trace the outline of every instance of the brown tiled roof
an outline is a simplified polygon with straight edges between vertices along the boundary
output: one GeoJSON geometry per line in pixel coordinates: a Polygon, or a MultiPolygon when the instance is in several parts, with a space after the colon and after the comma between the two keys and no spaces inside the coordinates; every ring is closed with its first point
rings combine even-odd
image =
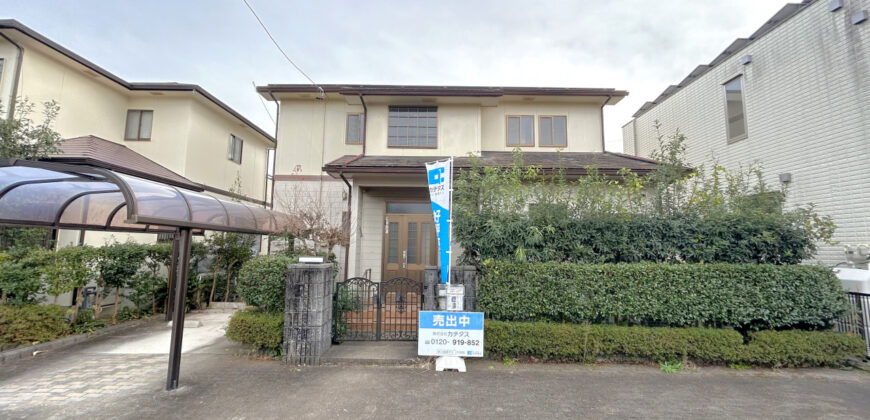
{"type": "MultiPolygon", "coordinates": [[[[647,173],[657,168],[656,162],[650,159],[613,152],[527,152],[522,155],[524,165],[538,166],[545,170],[564,169],[567,174],[581,175],[587,173],[587,167],[594,166],[603,174],[612,174],[624,168],[640,173],[647,173]]],[[[366,156],[346,155],[324,165],[323,170],[331,174],[346,173],[424,173],[425,163],[446,158],[445,156],[366,156]]],[[[491,167],[502,167],[511,166],[514,161],[514,153],[507,151],[487,151],[480,153],[480,165],[491,167]]],[[[454,168],[471,168],[472,162],[468,156],[454,158],[454,168]]]]}
{"type": "Polygon", "coordinates": [[[85,136],[64,140],[60,145],[60,153],[55,154],[45,160],[69,163],[90,165],[109,169],[119,172],[202,192],[203,187],[199,184],[184,177],[132,150],[123,145],[95,136],[85,136]]]}

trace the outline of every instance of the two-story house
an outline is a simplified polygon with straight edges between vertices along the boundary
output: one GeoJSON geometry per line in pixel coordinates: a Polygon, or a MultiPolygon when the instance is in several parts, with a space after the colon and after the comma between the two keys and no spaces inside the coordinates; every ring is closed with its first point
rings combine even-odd
{"type": "Polygon", "coordinates": [[[336,253],[346,277],[365,276],[377,281],[400,277],[420,278],[425,265],[437,265],[437,250],[424,166],[425,162],[453,156],[457,168],[469,165],[468,154],[478,155],[483,165],[506,166],[512,164],[512,150],[520,148],[527,163],[553,168],[563,166],[569,174],[580,175],[592,164],[607,172],[625,167],[646,171],[653,167],[652,161],[604,151],[602,118],[604,106],[618,103],[628,92],[611,89],[506,87],[344,85],[281,85],[258,86],[261,95],[280,104],[274,182],[274,207],[287,212],[300,200],[317,202],[338,222],[349,221],[350,246],[336,253]]]}
{"type": "Polygon", "coordinates": [[[867,162],[867,151],[870,145],[870,4],[866,0],[808,0],[798,4],[787,4],[761,27],[746,38],[738,38],[709,63],[700,65],[679,82],[665,89],[660,96],[642,106],[623,128],[624,152],[647,157],[658,146],[655,122],[659,121],[661,134],[669,134],[678,129],[686,135],[686,156],[692,166],[719,164],[731,169],[757,164],[761,165],[768,184],[787,186],[787,206],[814,204],[821,214],[830,215],[838,226],[833,239],[840,244],[821,246],[815,260],[831,265],[845,261],[843,245],[870,244],[870,166],[867,162]]]}
{"type": "MultiPolygon", "coordinates": [[[[125,166],[137,154],[212,193],[228,196],[265,206],[270,199],[267,184],[267,162],[269,151],[275,144],[274,137],[198,85],[175,83],[134,83],[123,79],[67,49],[15,20],[0,20],[0,105],[5,119],[14,114],[17,99],[25,99],[37,105],[31,118],[41,118],[40,102],[54,101],[61,107],[54,128],[65,140],[63,159],[80,160],[101,165],[125,166]],[[103,150],[102,159],[76,153],[89,150],[103,150]],[[107,142],[119,145],[113,149],[107,142]]],[[[62,231],[57,239],[61,246],[78,242],[101,246],[107,239],[106,234],[62,231]]],[[[129,235],[137,240],[154,241],[154,235],[129,235]]]]}

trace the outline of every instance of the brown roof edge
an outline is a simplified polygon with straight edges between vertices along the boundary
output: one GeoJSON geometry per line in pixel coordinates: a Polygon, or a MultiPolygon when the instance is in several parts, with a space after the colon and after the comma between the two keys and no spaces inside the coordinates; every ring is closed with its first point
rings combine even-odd
{"type": "Polygon", "coordinates": [[[199,85],[168,82],[155,83],[145,82],[133,83],[125,80],[55,42],[16,20],[12,19],[0,19],[0,29],[10,29],[15,30],[41,43],[72,60],[105,77],[125,88],[132,91],[152,90],[173,91],[192,91],[200,94],[260,134],[267,138],[270,142],[275,143],[275,138],[229,106],[215,97],[199,85]]]}
{"type": "MultiPolygon", "coordinates": [[[[327,84],[318,86],[326,93],[336,93],[349,95],[398,96],[456,96],[497,97],[507,95],[571,96],[604,96],[623,97],[628,95],[627,91],[608,88],[535,87],[468,86],[405,85],[361,85],[339,84],[327,84]]],[[[319,91],[318,87],[310,84],[270,84],[263,86],[259,86],[255,89],[261,94],[272,93],[315,93],[319,91]]]]}
{"type": "Polygon", "coordinates": [[[604,153],[610,154],[618,156],[629,159],[631,159],[654,164],[658,164],[658,161],[649,158],[633,155],[617,152],[605,151],[604,153]]]}

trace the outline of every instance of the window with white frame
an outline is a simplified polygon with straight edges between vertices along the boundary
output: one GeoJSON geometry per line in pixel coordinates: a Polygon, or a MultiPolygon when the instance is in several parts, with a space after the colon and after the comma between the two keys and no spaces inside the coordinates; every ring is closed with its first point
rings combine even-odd
{"type": "Polygon", "coordinates": [[[153,116],[153,110],[128,110],[126,119],[125,140],[138,141],[146,141],[151,139],[153,116]]]}
{"type": "Polygon", "coordinates": [[[540,136],[540,146],[549,147],[567,147],[567,116],[539,116],[540,136]]]}
{"type": "Polygon", "coordinates": [[[357,113],[351,113],[347,115],[346,136],[346,144],[362,144],[364,125],[364,121],[363,114],[357,113]]]}
{"type": "Polygon", "coordinates": [[[229,142],[228,159],[233,161],[241,165],[242,159],[243,143],[243,139],[231,134],[229,142]]]}
{"type": "Polygon", "coordinates": [[[389,106],[388,147],[437,148],[437,107],[433,106],[389,106]]]}
{"type": "Polygon", "coordinates": [[[506,142],[507,146],[535,146],[534,129],[534,117],[531,115],[518,115],[516,116],[507,116],[507,137],[506,142]]]}
{"type": "Polygon", "coordinates": [[[726,128],[728,141],[735,141],[743,139],[747,137],[747,126],[743,96],[742,75],[741,75],[724,84],[726,100],[726,128]]]}

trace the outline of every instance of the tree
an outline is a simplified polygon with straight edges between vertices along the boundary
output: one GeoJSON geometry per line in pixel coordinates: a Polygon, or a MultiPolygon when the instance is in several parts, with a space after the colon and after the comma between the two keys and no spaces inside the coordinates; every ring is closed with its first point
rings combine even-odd
{"type": "MultiPolygon", "coordinates": [[[[59,146],[62,140],[61,135],[52,129],[60,109],[55,101],[43,102],[43,117],[41,123],[36,123],[31,119],[31,115],[34,111],[34,104],[25,99],[17,99],[15,113],[12,118],[0,119],[0,159],[25,159],[32,160],[41,159],[60,152],[59,146]]],[[[31,248],[54,245],[45,243],[49,230],[40,228],[26,228],[4,227],[0,229],[0,249],[31,248]]],[[[4,110],[0,106],[0,114],[4,110]]]]}
{"type": "Polygon", "coordinates": [[[140,244],[129,242],[127,243],[114,243],[100,248],[97,266],[99,273],[98,286],[101,286],[100,296],[105,296],[109,288],[113,288],[115,297],[113,307],[112,324],[116,323],[122,288],[126,287],[145,262],[147,255],[146,247],[140,244]]]}
{"type": "MultiPolygon", "coordinates": [[[[72,246],[63,248],[55,252],[45,251],[42,271],[45,276],[48,294],[54,295],[54,304],[56,304],[59,295],[78,288],[78,294],[74,302],[82,301],[82,288],[97,276],[97,252],[94,248],[87,246],[72,246]]],[[[77,303],[74,310],[73,323],[77,322],[79,305],[77,303]]]]}
{"type": "Polygon", "coordinates": [[[31,264],[25,262],[17,261],[10,255],[4,252],[0,252],[0,303],[10,303],[14,304],[35,303],[37,295],[44,289],[38,270],[31,264]]]}
{"type": "Polygon", "coordinates": [[[336,246],[348,246],[351,229],[351,221],[340,217],[340,212],[337,212],[314,193],[304,190],[301,186],[297,185],[287,191],[276,195],[276,200],[285,213],[283,222],[285,229],[280,235],[286,237],[291,241],[298,239],[298,244],[302,247],[301,254],[316,255],[320,253],[331,254],[336,246]]]}
{"type": "Polygon", "coordinates": [[[206,245],[210,254],[212,255],[212,285],[209,297],[209,303],[213,302],[215,293],[218,270],[223,269],[226,275],[226,287],[224,293],[224,301],[229,301],[233,269],[239,267],[246,261],[253,257],[253,248],[255,244],[255,235],[227,232],[218,232],[210,236],[206,241],[206,245]]]}
{"type": "Polygon", "coordinates": [[[59,146],[62,139],[59,133],[53,130],[53,126],[61,109],[55,101],[43,102],[43,120],[39,123],[34,122],[30,117],[34,110],[34,104],[25,98],[16,100],[15,115],[11,119],[0,119],[0,159],[22,159],[35,160],[47,157],[60,151],[59,146]]]}

